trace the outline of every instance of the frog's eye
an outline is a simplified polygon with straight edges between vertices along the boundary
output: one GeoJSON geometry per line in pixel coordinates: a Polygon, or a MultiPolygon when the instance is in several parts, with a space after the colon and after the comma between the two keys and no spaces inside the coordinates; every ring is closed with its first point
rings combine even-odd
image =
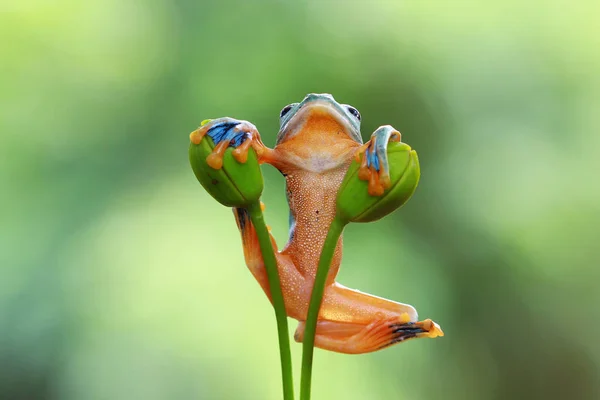
{"type": "Polygon", "coordinates": [[[294,103],[286,106],[281,110],[280,114],[280,118],[283,118],[293,107],[296,103],[294,103]]]}
{"type": "Polygon", "coordinates": [[[353,115],[355,117],[360,121],[361,120],[361,116],[358,110],[355,108],[351,106],[346,106],[347,109],[349,113],[353,115]]]}

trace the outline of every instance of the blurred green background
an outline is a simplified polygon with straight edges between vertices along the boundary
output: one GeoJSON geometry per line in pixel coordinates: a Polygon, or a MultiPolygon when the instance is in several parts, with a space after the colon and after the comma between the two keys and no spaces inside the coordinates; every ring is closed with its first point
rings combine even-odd
{"type": "MultiPolygon", "coordinates": [[[[600,186],[597,179],[600,168],[600,45],[599,2],[497,2],[175,1],[10,1],[0,4],[0,367],[0,399],[279,399],[281,390],[275,323],[268,301],[246,268],[232,213],[211,199],[194,178],[187,159],[188,135],[204,118],[231,116],[255,122],[268,146],[274,146],[280,108],[312,92],[327,92],[362,111],[365,139],[378,125],[393,124],[419,153],[423,177],[417,191],[405,208],[379,223],[349,226],[340,281],[347,286],[415,305],[422,317],[437,320],[447,334],[443,339],[412,341],[375,353],[355,357],[316,350],[313,399],[600,399],[600,186]]],[[[281,247],[287,238],[287,212],[281,175],[266,166],[266,217],[281,247]]],[[[294,343],[295,373],[299,377],[300,346],[294,343]]]]}

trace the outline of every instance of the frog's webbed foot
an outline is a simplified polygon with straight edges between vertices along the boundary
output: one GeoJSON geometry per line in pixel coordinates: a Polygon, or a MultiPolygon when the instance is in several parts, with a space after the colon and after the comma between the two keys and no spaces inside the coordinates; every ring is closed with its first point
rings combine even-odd
{"type": "MultiPolygon", "coordinates": [[[[429,319],[418,322],[410,322],[408,313],[385,319],[376,319],[366,325],[323,320],[318,321],[315,339],[315,346],[327,350],[350,354],[360,354],[377,351],[395,344],[414,338],[434,338],[444,334],[437,324],[429,319]]],[[[294,337],[296,341],[302,342],[304,335],[304,322],[300,321],[294,337]]]]}
{"type": "Polygon", "coordinates": [[[411,322],[406,320],[406,316],[374,320],[361,331],[357,334],[350,338],[346,347],[356,353],[362,353],[376,351],[413,338],[435,338],[439,336],[444,336],[443,332],[437,324],[429,319],[418,322],[411,322]]]}
{"type": "Polygon", "coordinates": [[[359,179],[369,181],[368,192],[371,196],[381,196],[385,189],[389,188],[391,184],[389,173],[389,168],[387,154],[388,141],[401,141],[401,134],[390,125],[380,126],[372,135],[371,139],[357,150],[356,157],[357,162],[361,162],[361,166],[358,173],[359,179]]]}
{"type": "Polygon", "coordinates": [[[204,136],[209,136],[213,141],[215,145],[213,152],[209,155],[206,161],[208,165],[215,169],[221,169],[223,162],[223,156],[226,150],[230,147],[234,147],[233,156],[239,163],[246,163],[249,149],[251,146],[256,152],[260,163],[265,161],[264,160],[271,150],[262,143],[259,132],[253,124],[247,121],[239,120],[227,117],[206,121],[196,130],[190,134],[190,139],[192,143],[199,144],[204,136]]]}
{"type": "Polygon", "coordinates": [[[390,332],[390,338],[388,342],[381,347],[382,348],[407,340],[413,338],[434,338],[444,335],[439,325],[430,319],[417,322],[408,322],[404,323],[392,322],[388,323],[387,327],[390,332]]]}

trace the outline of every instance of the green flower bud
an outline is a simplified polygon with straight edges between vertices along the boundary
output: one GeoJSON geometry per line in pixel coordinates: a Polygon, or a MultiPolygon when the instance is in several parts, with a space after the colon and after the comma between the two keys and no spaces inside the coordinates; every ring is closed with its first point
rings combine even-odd
{"type": "MultiPolygon", "coordinates": [[[[229,147],[223,152],[215,151],[215,144],[210,136],[203,133],[197,145],[198,131],[191,133],[192,142],[190,143],[189,154],[190,163],[196,177],[209,194],[222,204],[229,207],[246,207],[259,200],[263,190],[263,178],[255,152],[251,147],[247,149],[247,160],[240,162],[233,155],[234,147],[229,147]],[[210,166],[207,161],[210,155],[214,159],[210,166]],[[216,155],[219,163],[213,163],[216,155]]],[[[205,125],[211,120],[204,120],[201,126],[205,125]]]]}
{"type": "Polygon", "coordinates": [[[416,189],[420,175],[420,170],[417,153],[406,144],[401,142],[389,142],[387,149],[389,168],[389,185],[380,196],[369,195],[369,182],[359,178],[360,162],[353,161],[346,174],[337,196],[337,215],[343,222],[369,222],[377,220],[387,215],[406,203],[416,189]]]}

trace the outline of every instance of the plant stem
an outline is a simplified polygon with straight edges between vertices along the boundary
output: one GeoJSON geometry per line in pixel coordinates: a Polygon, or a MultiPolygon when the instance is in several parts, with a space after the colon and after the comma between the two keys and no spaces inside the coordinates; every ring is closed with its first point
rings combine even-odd
{"type": "Polygon", "coordinates": [[[303,342],[302,367],[301,375],[300,400],[310,400],[311,389],[312,369],[315,335],[318,316],[322,301],[326,281],[337,243],[341,235],[345,225],[337,216],[331,224],[323,246],[313,287],[305,326],[303,342]]]}
{"type": "Polygon", "coordinates": [[[248,208],[249,215],[256,231],[269,283],[270,291],[277,323],[281,365],[283,389],[284,400],[294,400],[292,365],[287,318],[283,294],[281,288],[277,264],[269,233],[265,224],[263,215],[259,201],[251,204],[248,208]]]}

